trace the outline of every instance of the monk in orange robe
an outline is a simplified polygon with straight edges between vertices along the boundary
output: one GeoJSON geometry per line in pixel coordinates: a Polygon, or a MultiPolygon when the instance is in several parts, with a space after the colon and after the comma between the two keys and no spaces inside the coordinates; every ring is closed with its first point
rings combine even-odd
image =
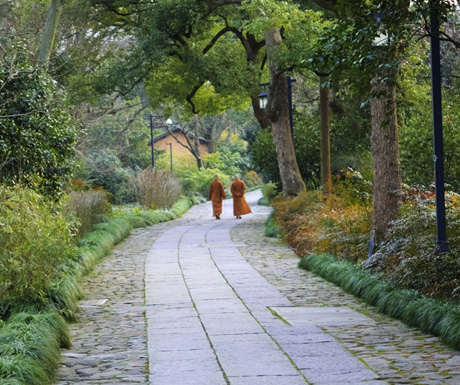
{"type": "Polygon", "coordinates": [[[211,183],[209,193],[209,198],[212,202],[213,210],[213,215],[216,219],[220,219],[220,215],[222,214],[222,201],[226,196],[222,182],[219,179],[219,174],[215,174],[215,180],[211,183]]]}
{"type": "Polygon", "coordinates": [[[241,215],[245,215],[251,213],[251,210],[244,197],[245,190],[246,188],[244,182],[239,179],[239,175],[235,175],[235,179],[231,186],[231,191],[233,198],[233,202],[234,214],[237,219],[241,219],[241,215]]]}

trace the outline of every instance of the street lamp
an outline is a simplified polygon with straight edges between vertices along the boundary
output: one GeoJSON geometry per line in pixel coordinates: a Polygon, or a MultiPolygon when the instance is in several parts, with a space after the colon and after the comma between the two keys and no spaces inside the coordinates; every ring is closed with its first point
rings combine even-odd
{"type": "Polygon", "coordinates": [[[258,95],[260,106],[261,109],[265,109],[266,105],[267,105],[268,97],[268,92],[265,90],[264,90],[258,95]]]}
{"type": "MultiPolygon", "coordinates": [[[[288,93],[289,115],[290,126],[291,136],[293,138],[293,113],[292,92],[292,83],[296,82],[296,79],[293,79],[289,76],[287,76],[288,93]]],[[[269,93],[264,89],[258,96],[261,109],[265,109],[267,105],[269,93]]],[[[265,87],[270,85],[270,83],[262,83],[258,85],[261,86],[265,87]]]]}

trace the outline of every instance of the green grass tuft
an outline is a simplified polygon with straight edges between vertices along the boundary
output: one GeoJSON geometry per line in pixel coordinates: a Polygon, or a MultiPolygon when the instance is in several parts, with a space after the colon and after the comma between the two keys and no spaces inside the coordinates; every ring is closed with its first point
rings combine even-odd
{"type": "Polygon", "coordinates": [[[15,379],[21,383],[29,385],[51,384],[60,361],[60,347],[69,348],[71,344],[68,326],[64,318],[55,312],[39,313],[35,314],[22,312],[12,315],[0,332],[0,376],[1,380],[15,379]]]}
{"type": "Polygon", "coordinates": [[[310,271],[332,282],[347,292],[361,298],[367,303],[377,308],[380,312],[401,320],[407,324],[417,328],[424,332],[438,336],[442,342],[456,350],[460,350],[460,310],[456,304],[418,296],[414,291],[396,289],[361,267],[344,260],[339,261],[331,255],[325,254],[312,254],[300,260],[299,267],[310,271]]]}
{"type": "Polygon", "coordinates": [[[265,236],[270,237],[278,237],[280,228],[277,224],[274,218],[273,214],[270,214],[265,223],[265,236]]]}

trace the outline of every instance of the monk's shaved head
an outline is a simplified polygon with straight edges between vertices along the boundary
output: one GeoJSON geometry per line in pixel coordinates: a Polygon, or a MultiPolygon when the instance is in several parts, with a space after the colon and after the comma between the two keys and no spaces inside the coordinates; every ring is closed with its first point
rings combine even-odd
{"type": "Polygon", "coordinates": [[[237,179],[239,179],[240,176],[237,174],[235,174],[234,178],[237,179]]]}
{"type": "Polygon", "coordinates": [[[217,172],[215,175],[215,178],[219,178],[219,174],[217,172]]]}

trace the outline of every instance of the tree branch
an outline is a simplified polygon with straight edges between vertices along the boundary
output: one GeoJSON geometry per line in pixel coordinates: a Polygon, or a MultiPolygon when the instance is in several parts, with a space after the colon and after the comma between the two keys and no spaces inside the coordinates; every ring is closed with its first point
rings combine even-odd
{"type": "Polygon", "coordinates": [[[197,91],[201,88],[204,83],[204,81],[201,81],[200,84],[195,86],[192,91],[188,94],[186,98],[187,102],[191,105],[192,109],[192,111],[194,114],[198,114],[200,112],[196,111],[196,107],[192,99],[195,95],[197,91]]]}
{"type": "Polygon", "coordinates": [[[228,26],[224,28],[215,35],[211,41],[203,50],[203,54],[205,54],[213,47],[220,37],[222,37],[225,33],[229,32],[233,32],[233,28],[229,26],[228,26]]]}

